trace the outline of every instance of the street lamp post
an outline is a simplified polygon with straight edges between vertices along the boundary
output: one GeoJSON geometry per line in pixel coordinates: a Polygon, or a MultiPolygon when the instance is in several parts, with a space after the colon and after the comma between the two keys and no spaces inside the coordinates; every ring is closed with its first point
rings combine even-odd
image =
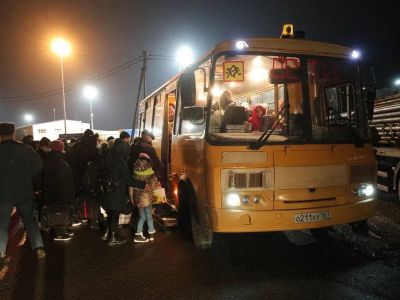
{"type": "Polygon", "coordinates": [[[52,49],[60,58],[61,73],[62,89],[63,104],[64,124],[64,133],[67,134],[66,113],[66,109],[65,90],[64,80],[63,61],[63,57],[67,56],[70,54],[71,50],[69,43],[59,37],[52,42],[52,49]]]}
{"type": "Polygon", "coordinates": [[[90,109],[90,129],[94,130],[94,116],[92,106],[92,101],[96,98],[98,93],[96,88],[92,86],[86,86],[83,91],[85,98],[89,99],[90,109]]]}

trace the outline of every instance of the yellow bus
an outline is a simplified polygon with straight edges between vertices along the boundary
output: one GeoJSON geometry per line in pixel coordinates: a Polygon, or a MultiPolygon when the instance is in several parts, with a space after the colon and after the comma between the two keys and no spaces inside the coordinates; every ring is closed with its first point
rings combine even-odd
{"type": "Polygon", "coordinates": [[[313,229],[364,220],[373,214],[375,207],[376,165],[368,129],[368,105],[359,74],[358,62],[352,58],[352,49],[338,45],[298,39],[289,29],[288,34],[280,38],[250,38],[238,41],[226,41],[217,45],[201,59],[167,82],[139,104],[138,128],[151,130],[155,137],[153,144],[164,165],[168,200],[177,210],[179,225],[190,232],[197,247],[204,248],[211,246],[214,233],[240,233],[313,229]]]}

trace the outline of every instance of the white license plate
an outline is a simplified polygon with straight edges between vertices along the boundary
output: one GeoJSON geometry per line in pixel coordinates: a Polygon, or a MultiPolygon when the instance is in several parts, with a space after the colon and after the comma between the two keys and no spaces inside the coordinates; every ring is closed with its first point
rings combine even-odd
{"type": "Polygon", "coordinates": [[[307,223],[318,222],[332,219],[331,214],[332,213],[328,211],[326,212],[310,213],[298,214],[294,215],[294,223],[307,223]]]}

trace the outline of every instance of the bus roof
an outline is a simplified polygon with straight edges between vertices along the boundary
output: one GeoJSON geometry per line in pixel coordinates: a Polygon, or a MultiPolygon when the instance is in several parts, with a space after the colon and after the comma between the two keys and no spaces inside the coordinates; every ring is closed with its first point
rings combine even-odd
{"type": "Polygon", "coordinates": [[[267,52],[288,53],[309,55],[313,55],[345,58],[350,56],[353,49],[341,45],[307,40],[303,39],[273,38],[247,38],[239,41],[243,41],[249,46],[242,50],[237,50],[236,43],[240,40],[231,40],[222,42],[216,45],[206,56],[228,51],[252,51],[256,52],[258,51],[267,52]]]}
{"type": "MultiPolygon", "coordinates": [[[[291,38],[267,38],[257,37],[255,38],[249,38],[240,40],[245,42],[248,46],[246,49],[240,50],[237,49],[236,44],[239,40],[230,40],[221,42],[194,63],[191,66],[195,66],[201,63],[208,57],[216,55],[219,53],[237,51],[238,55],[242,51],[258,52],[283,53],[323,56],[332,57],[345,58],[349,58],[353,49],[351,48],[336,44],[299,39],[291,38]]],[[[178,79],[180,74],[176,74],[175,76],[166,82],[143,99],[138,102],[140,102],[152,96],[170,84],[178,79]]]]}

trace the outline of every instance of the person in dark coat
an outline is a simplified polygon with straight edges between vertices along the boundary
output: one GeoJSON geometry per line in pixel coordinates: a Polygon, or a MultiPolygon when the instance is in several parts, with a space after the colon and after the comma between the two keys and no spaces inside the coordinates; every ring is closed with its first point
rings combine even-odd
{"type": "Polygon", "coordinates": [[[39,143],[39,147],[37,151],[40,156],[42,159],[43,161],[47,156],[50,151],[51,151],[50,146],[49,147],[51,141],[47,137],[43,137],[40,141],[39,143]]]}
{"type": "Polygon", "coordinates": [[[161,162],[152,144],[152,140],[154,140],[154,136],[151,132],[147,130],[143,130],[141,134],[141,138],[136,138],[134,143],[131,145],[129,159],[128,163],[129,169],[132,174],[133,170],[133,164],[138,158],[141,152],[147,154],[152,162],[153,169],[155,172],[155,174],[163,186],[164,181],[163,180],[163,167],[161,162]]]}
{"type": "Polygon", "coordinates": [[[43,165],[40,156],[31,148],[15,140],[15,126],[11,123],[0,123],[0,221],[0,259],[6,258],[6,251],[8,236],[8,227],[12,210],[14,206],[21,217],[26,228],[31,246],[39,259],[45,257],[45,253],[42,239],[36,219],[34,215],[32,178],[41,172],[43,165]]]}
{"type": "Polygon", "coordinates": [[[45,204],[63,204],[74,205],[75,198],[74,197],[74,187],[72,171],[65,159],[64,154],[64,145],[62,141],[57,140],[51,142],[50,145],[51,151],[44,162],[43,179],[43,199],[45,204]]]}
{"type": "MultiPolygon", "coordinates": [[[[84,176],[87,170],[90,163],[94,163],[99,161],[101,157],[97,148],[97,138],[90,129],[87,129],[84,134],[82,138],[69,150],[67,154],[67,161],[73,173],[75,193],[75,199],[83,200],[84,195],[82,194],[84,189],[84,176]]],[[[79,218],[75,218],[73,226],[78,226],[81,224],[79,218]]],[[[78,207],[79,203],[77,203],[75,208],[78,212],[78,207]]]]}
{"type": "MultiPolygon", "coordinates": [[[[73,207],[75,202],[74,191],[74,186],[72,170],[70,168],[64,157],[64,142],[58,140],[50,142],[50,146],[51,151],[44,162],[43,179],[43,199],[44,205],[65,204],[73,207]]],[[[66,229],[72,224],[65,224],[65,226],[54,229],[54,240],[70,240],[73,234],[66,229]]],[[[72,210],[67,210],[66,213],[68,213],[72,210]]]]}
{"type": "Polygon", "coordinates": [[[103,206],[107,213],[107,230],[103,237],[104,240],[108,238],[108,245],[111,246],[124,243],[127,241],[117,236],[117,230],[119,218],[119,214],[126,208],[128,200],[128,188],[131,184],[131,179],[127,163],[127,158],[129,151],[129,145],[121,139],[116,139],[104,163],[104,167],[111,171],[113,182],[115,185],[115,189],[112,194],[103,195],[103,206]]]}

